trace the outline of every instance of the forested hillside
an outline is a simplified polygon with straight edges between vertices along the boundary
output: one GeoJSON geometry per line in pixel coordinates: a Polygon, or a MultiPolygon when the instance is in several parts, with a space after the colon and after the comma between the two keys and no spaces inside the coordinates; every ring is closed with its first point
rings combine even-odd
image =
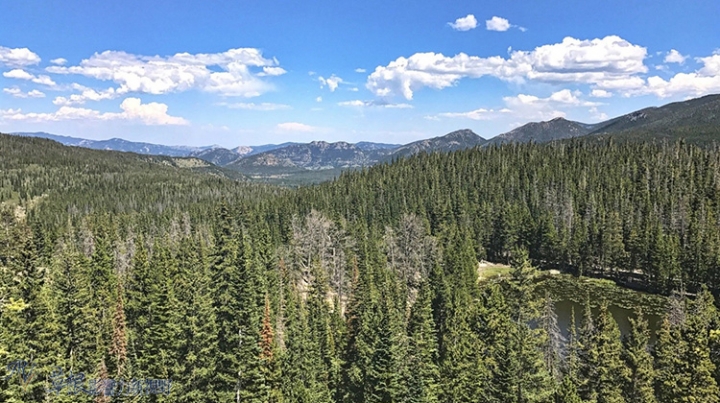
{"type": "Polygon", "coordinates": [[[252,184],[178,166],[174,159],[68,148],[49,141],[0,136],[0,401],[19,402],[438,402],[718,402],[720,394],[720,319],[713,294],[720,290],[720,150],[681,143],[651,144],[578,141],[547,144],[513,144],[439,154],[423,154],[343,175],[337,181],[291,191],[252,184]],[[543,275],[536,267],[614,278],[672,296],[654,345],[644,315],[639,311],[624,339],[605,301],[588,301],[566,340],[559,329],[552,296],[538,292],[543,275]],[[489,280],[478,280],[478,260],[510,264],[510,275],[489,280]]]}

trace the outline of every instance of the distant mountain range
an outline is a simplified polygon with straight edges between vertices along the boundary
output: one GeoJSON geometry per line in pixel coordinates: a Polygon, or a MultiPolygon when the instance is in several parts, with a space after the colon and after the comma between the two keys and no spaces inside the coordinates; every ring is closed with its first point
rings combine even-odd
{"type": "Polygon", "coordinates": [[[455,131],[442,136],[413,142],[405,145],[364,142],[355,143],[314,141],[309,143],[288,143],[253,146],[241,146],[231,149],[214,146],[197,147],[179,146],[169,146],[129,141],[117,138],[106,140],[92,140],[42,133],[13,133],[19,135],[48,138],[66,145],[105,150],[110,150],[177,157],[195,157],[224,168],[234,170],[258,179],[269,179],[282,180],[291,176],[301,174],[314,180],[324,180],[337,174],[340,170],[361,168],[400,157],[405,157],[422,152],[448,152],[467,148],[512,142],[547,142],[579,137],[595,136],[599,139],[611,136],[623,140],[675,139],[682,137],[690,141],[702,144],[720,140],[720,95],[710,95],[704,97],[641,110],[599,123],[589,124],[558,118],[545,122],[532,122],[487,140],[468,129],[455,131]],[[316,176],[311,172],[328,172],[316,176]]]}

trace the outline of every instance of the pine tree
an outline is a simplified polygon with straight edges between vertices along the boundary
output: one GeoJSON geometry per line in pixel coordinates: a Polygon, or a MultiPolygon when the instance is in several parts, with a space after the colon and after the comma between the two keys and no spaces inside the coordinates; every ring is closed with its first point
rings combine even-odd
{"type": "Polygon", "coordinates": [[[281,374],[277,354],[277,345],[275,341],[275,334],[272,324],[272,319],[269,296],[266,296],[265,302],[260,340],[261,346],[261,358],[263,377],[266,383],[267,395],[263,401],[269,403],[278,403],[283,401],[280,383],[281,374]]]}
{"type": "Polygon", "coordinates": [[[182,241],[178,258],[180,273],[177,277],[175,286],[180,305],[175,316],[181,319],[180,324],[181,335],[177,353],[179,363],[172,381],[172,390],[178,401],[184,403],[209,403],[218,401],[215,389],[217,373],[216,365],[217,355],[217,325],[212,296],[212,278],[204,247],[200,241],[196,246],[191,239],[187,238],[182,241]]]}
{"type": "Polygon", "coordinates": [[[585,305],[577,343],[578,359],[577,373],[578,391],[582,399],[586,401],[593,401],[596,397],[591,381],[598,378],[598,373],[596,363],[598,359],[598,354],[596,342],[596,329],[589,298],[588,296],[585,301],[585,305]]]}
{"type": "Polygon", "coordinates": [[[688,344],[688,348],[683,359],[688,370],[689,381],[686,400],[692,402],[697,401],[716,403],[720,401],[720,390],[713,376],[715,369],[715,364],[711,361],[709,341],[711,325],[717,314],[714,304],[714,298],[707,288],[703,287],[695,300],[691,302],[688,318],[682,330],[682,335],[688,344]]]}
{"type": "Polygon", "coordinates": [[[406,395],[405,386],[403,382],[404,369],[402,365],[405,359],[406,345],[404,339],[404,330],[401,313],[398,308],[398,295],[394,285],[385,279],[381,293],[379,303],[374,306],[374,315],[377,319],[372,349],[372,354],[367,372],[366,394],[368,398],[367,402],[391,402],[402,401],[406,395]]]}
{"type": "Polygon", "coordinates": [[[429,285],[426,281],[421,285],[418,297],[412,308],[408,326],[409,349],[408,358],[409,362],[408,397],[408,403],[439,403],[440,385],[440,375],[437,363],[438,359],[436,330],[432,312],[432,292],[429,285]]]}
{"type": "Polygon", "coordinates": [[[555,398],[555,403],[583,403],[583,401],[580,397],[578,393],[576,384],[570,376],[565,376],[556,393],[555,398]]]}
{"type": "Polygon", "coordinates": [[[688,348],[687,344],[682,338],[680,334],[679,327],[671,325],[669,318],[665,317],[658,331],[657,340],[654,351],[655,377],[655,383],[654,388],[656,397],[658,402],[680,402],[688,389],[690,380],[687,374],[686,364],[683,360],[684,353],[688,348]]]}
{"type": "Polygon", "coordinates": [[[598,403],[616,403],[623,402],[622,391],[623,382],[627,376],[627,369],[621,358],[622,347],[619,328],[612,315],[608,310],[607,305],[602,304],[599,311],[596,324],[595,339],[593,343],[595,351],[590,354],[591,359],[590,364],[595,366],[596,377],[589,379],[590,388],[598,403]]]}
{"type": "Polygon", "coordinates": [[[545,334],[545,340],[542,347],[545,365],[551,377],[559,383],[562,379],[562,371],[563,349],[566,342],[558,324],[558,319],[552,298],[547,293],[544,303],[540,320],[540,324],[545,334]]]}
{"type": "Polygon", "coordinates": [[[282,357],[282,394],[285,401],[292,403],[331,402],[331,397],[327,384],[322,381],[322,367],[316,344],[310,335],[306,310],[302,304],[298,290],[288,287],[291,291],[287,296],[285,332],[285,350],[282,357]]]}
{"type": "Polygon", "coordinates": [[[631,327],[630,332],[623,340],[623,359],[628,369],[627,376],[623,383],[624,383],[623,395],[627,403],[655,403],[654,388],[654,377],[653,358],[649,351],[649,344],[650,337],[647,320],[644,317],[642,311],[638,309],[635,313],[635,317],[629,319],[631,327]]]}

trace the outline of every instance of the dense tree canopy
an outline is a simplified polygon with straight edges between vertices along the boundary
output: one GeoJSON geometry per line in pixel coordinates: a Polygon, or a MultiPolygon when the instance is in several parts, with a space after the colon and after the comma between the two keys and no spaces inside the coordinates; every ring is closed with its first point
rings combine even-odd
{"type": "Polygon", "coordinates": [[[10,402],[45,401],[50,394],[58,401],[130,401],[141,392],[140,401],[229,402],[706,402],[717,402],[720,367],[720,320],[714,295],[720,287],[720,150],[682,144],[624,144],[572,141],[549,145],[521,144],[417,156],[345,175],[331,183],[289,191],[181,168],[168,159],[63,147],[49,141],[0,135],[0,400],[10,402]],[[623,340],[613,314],[601,303],[594,313],[589,304],[579,329],[566,338],[559,331],[552,296],[538,293],[539,267],[611,278],[656,292],[686,291],[674,299],[653,344],[642,312],[632,319],[630,332],[623,340]],[[478,261],[483,259],[511,265],[510,275],[489,281],[478,278],[478,261]],[[158,380],[172,380],[167,396],[158,380]]]}

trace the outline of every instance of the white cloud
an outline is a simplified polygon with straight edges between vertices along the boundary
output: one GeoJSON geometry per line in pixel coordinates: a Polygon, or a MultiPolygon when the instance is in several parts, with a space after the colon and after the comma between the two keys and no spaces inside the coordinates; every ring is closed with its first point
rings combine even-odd
{"type": "Polygon", "coordinates": [[[336,90],[339,84],[344,82],[342,79],[334,74],[332,74],[331,77],[327,78],[327,79],[321,76],[318,77],[318,82],[319,80],[321,84],[321,88],[323,88],[327,85],[330,91],[333,92],[336,90]]]}
{"type": "Polygon", "coordinates": [[[482,108],[466,112],[449,112],[441,113],[427,118],[461,118],[475,120],[491,120],[503,117],[510,116],[526,119],[540,119],[545,120],[557,117],[563,117],[567,115],[562,109],[582,107],[590,107],[595,108],[600,104],[586,101],[579,98],[580,93],[565,89],[553,93],[544,99],[533,95],[521,94],[514,96],[504,97],[503,100],[506,106],[498,110],[482,108]]]}
{"type": "Polygon", "coordinates": [[[339,102],[338,105],[342,106],[361,107],[366,106],[366,101],[357,100],[353,100],[351,101],[347,101],[339,102]]]}
{"type": "Polygon", "coordinates": [[[703,68],[699,70],[699,74],[706,76],[715,76],[720,75],[720,53],[716,52],[711,56],[697,59],[704,64],[703,68]]]}
{"type": "Polygon", "coordinates": [[[49,66],[46,71],[57,74],[76,74],[104,81],[112,81],[119,85],[115,92],[125,94],[132,92],[154,94],[162,94],[185,91],[193,89],[216,93],[225,96],[240,96],[249,97],[258,96],[272,88],[258,77],[283,74],[285,70],[277,66],[277,60],[264,58],[260,50],[252,48],[239,48],[220,53],[208,54],[199,54],[179,53],[169,57],[135,55],[120,51],[107,51],[95,54],[88,59],[82,60],[78,66],[49,66]],[[270,68],[258,73],[253,73],[250,68],[266,68],[270,68]],[[209,67],[218,67],[221,71],[213,71],[209,67]]]}
{"type": "Polygon", "coordinates": [[[68,120],[86,120],[107,121],[122,120],[146,124],[147,125],[186,125],[190,123],[183,118],[171,116],[167,114],[167,105],[160,103],[151,103],[143,104],[139,98],[127,98],[119,105],[122,112],[116,113],[109,112],[103,113],[90,109],[65,106],[60,107],[56,112],[50,113],[23,113],[18,109],[0,110],[0,119],[7,120],[45,122],[50,122],[68,120]]]}
{"type": "Polygon", "coordinates": [[[486,29],[492,31],[496,31],[503,32],[508,30],[511,26],[508,20],[497,16],[493,16],[490,20],[486,20],[486,29]]]}
{"type": "Polygon", "coordinates": [[[633,92],[632,95],[653,94],[661,98],[679,95],[692,96],[700,96],[720,92],[720,55],[714,54],[715,55],[697,59],[704,66],[700,69],[691,73],[679,73],[667,80],[657,76],[648,77],[646,86],[633,92]]]}
{"type": "Polygon", "coordinates": [[[338,102],[338,106],[355,107],[376,107],[392,109],[409,109],[414,107],[410,104],[404,103],[394,104],[383,101],[377,100],[370,101],[354,100],[349,101],[338,102]]]}
{"type": "Polygon", "coordinates": [[[238,109],[260,111],[271,111],[287,109],[291,109],[290,105],[271,103],[220,103],[219,105],[225,106],[232,109],[238,109]]]}
{"type": "Polygon", "coordinates": [[[122,95],[116,91],[112,87],[105,90],[98,91],[78,84],[73,84],[73,88],[81,91],[81,94],[72,94],[68,97],[60,96],[56,97],[52,102],[56,105],[64,105],[66,106],[78,104],[83,104],[87,101],[97,101],[110,99],[114,99],[122,95]]]}
{"type": "Polygon", "coordinates": [[[677,51],[678,50],[673,49],[669,52],[668,52],[664,59],[665,64],[666,63],[673,63],[684,64],[684,63],[687,58],[688,57],[681,54],[677,51]]]}
{"type": "Polygon", "coordinates": [[[316,98],[316,102],[322,102],[322,100],[323,100],[321,96],[319,96],[316,98]]]}
{"type": "Polygon", "coordinates": [[[44,93],[38,90],[32,90],[27,93],[25,93],[20,89],[16,87],[11,88],[4,88],[3,91],[4,92],[18,98],[41,98],[46,97],[44,93]]]}
{"type": "Polygon", "coordinates": [[[7,72],[3,72],[3,76],[7,78],[21,79],[26,80],[30,80],[35,77],[31,74],[21,69],[14,69],[12,70],[7,72]]]}
{"type": "Polygon", "coordinates": [[[607,98],[612,97],[612,93],[608,91],[600,89],[593,89],[590,94],[592,97],[599,98],[607,98]]]}
{"type": "Polygon", "coordinates": [[[8,48],[0,46],[0,63],[12,67],[23,67],[37,64],[42,60],[38,55],[26,48],[8,48]]]}
{"type": "Polygon", "coordinates": [[[280,67],[271,67],[265,66],[262,73],[258,73],[258,76],[279,76],[284,74],[288,72],[284,69],[280,67]]]}
{"type": "Polygon", "coordinates": [[[349,91],[353,92],[357,92],[360,90],[356,87],[353,87],[349,89],[349,91]]]}
{"type": "Polygon", "coordinates": [[[354,72],[361,73],[366,73],[366,69],[362,68],[358,68],[354,70],[356,71],[354,72]]]}
{"type": "Polygon", "coordinates": [[[35,83],[45,85],[50,87],[54,87],[57,85],[49,76],[45,75],[41,75],[33,78],[31,81],[35,83]]]}
{"type": "Polygon", "coordinates": [[[316,127],[301,123],[295,122],[287,122],[285,123],[281,123],[277,125],[277,129],[282,131],[299,132],[314,132],[319,129],[316,127]]]}
{"type": "Polygon", "coordinates": [[[497,117],[497,113],[493,109],[488,110],[488,109],[482,108],[467,112],[453,112],[441,113],[436,116],[427,116],[426,118],[429,120],[439,120],[439,117],[454,118],[462,118],[474,120],[489,120],[493,119],[497,117]]]}
{"type": "Polygon", "coordinates": [[[152,102],[147,104],[142,104],[140,98],[127,98],[121,103],[120,107],[123,111],[120,115],[122,119],[133,120],[139,120],[148,125],[185,125],[189,123],[184,119],[180,117],[175,117],[167,115],[168,106],[165,104],[152,102]]]}
{"type": "Polygon", "coordinates": [[[477,27],[477,20],[473,14],[468,14],[467,16],[456,19],[455,22],[448,23],[452,28],[458,31],[467,31],[473,29],[477,27]]]}
{"type": "Polygon", "coordinates": [[[14,69],[7,72],[3,72],[3,76],[7,78],[12,78],[16,79],[29,80],[35,83],[53,87],[57,85],[49,76],[45,75],[35,76],[22,69],[14,69]]]}
{"type": "Polygon", "coordinates": [[[384,97],[394,95],[401,95],[408,99],[412,99],[414,91],[424,87],[440,89],[455,85],[462,78],[477,78],[485,76],[493,76],[506,81],[521,82],[528,80],[555,83],[578,83],[591,84],[600,89],[631,89],[643,87],[645,81],[636,75],[648,71],[643,61],[648,51],[643,47],[632,44],[617,36],[609,36],[601,39],[583,40],[567,37],[560,43],[541,46],[531,51],[511,51],[508,59],[498,56],[487,57],[469,56],[463,53],[450,57],[437,53],[416,53],[408,58],[400,57],[386,66],[378,66],[368,78],[366,87],[377,96],[384,97]]]}
{"type": "Polygon", "coordinates": [[[588,110],[592,114],[592,118],[597,121],[604,121],[608,119],[608,115],[606,113],[598,111],[597,107],[593,107],[588,110]]]}
{"type": "Polygon", "coordinates": [[[4,88],[3,91],[4,92],[8,94],[10,94],[17,97],[22,97],[21,94],[23,94],[22,90],[16,87],[12,88],[4,88]]]}
{"type": "Polygon", "coordinates": [[[67,63],[67,59],[63,58],[58,58],[50,60],[50,63],[57,65],[64,65],[67,63]]]}

